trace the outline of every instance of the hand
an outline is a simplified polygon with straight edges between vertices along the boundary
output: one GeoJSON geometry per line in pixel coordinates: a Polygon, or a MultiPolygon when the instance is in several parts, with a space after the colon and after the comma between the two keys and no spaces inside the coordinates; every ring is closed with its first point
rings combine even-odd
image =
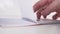
{"type": "Polygon", "coordinates": [[[57,13],[51,18],[56,19],[59,17],[60,17],[60,0],[40,0],[33,6],[34,12],[37,12],[37,19],[40,19],[41,15],[43,15],[45,19],[47,16],[47,15],[51,14],[50,13],[55,11],[57,13]]]}

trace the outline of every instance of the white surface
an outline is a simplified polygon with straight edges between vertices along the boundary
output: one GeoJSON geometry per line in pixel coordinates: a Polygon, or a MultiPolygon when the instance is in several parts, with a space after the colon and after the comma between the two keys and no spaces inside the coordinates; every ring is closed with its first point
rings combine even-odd
{"type": "Polygon", "coordinates": [[[21,19],[1,19],[0,17],[0,26],[5,27],[10,27],[8,26],[12,27],[15,26],[13,27],[18,26],[25,26],[29,25],[33,25],[36,24],[31,22],[21,19]]]}
{"type": "Polygon", "coordinates": [[[25,27],[18,27],[6,28],[1,28],[0,26],[0,34],[60,34],[60,25],[43,25],[39,26],[35,26],[25,27]]]}
{"type": "Polygon", "coordinates": [[[24,26],[26,23],[31,24],[28,22],[26,22],[22,20],[23,21],[20,20],[20,24],[18,19],[20,19],[23,17],[27,17],[32,19],[35,20],[36,18],[35,17],[35,13],[34,15],[32,7],[35,1],[31,0],[0,0],[0,5],[1,3],[0,8],[1,8],[0,11],[0,16],[1,20],[0,18],[0,24],[6,24],[4,25],[9,24],[7,25],[12,24],[19,24],[20,25],[22,23],[24,26]],[[16,19],[18,20],[17,22],[13,20],[16,19]],[[10,19],[12,19],[12,20],[8,20],[10,19]],[[7,20],[5,20],[6,18],[7,20]],[[32,3],[31,4],[31,2],[32,2],[32,3]],[[22,13],[22,16],[21,15],[22,13]],[[25,23],[24,24],[24,22],[25,22],[25,23]]]}

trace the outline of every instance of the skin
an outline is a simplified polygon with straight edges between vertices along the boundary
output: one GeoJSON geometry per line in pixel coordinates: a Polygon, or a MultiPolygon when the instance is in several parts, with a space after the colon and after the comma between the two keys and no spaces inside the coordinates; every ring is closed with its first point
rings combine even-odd
{"type": "Polygon", "coordinates": [[[60,0],[40,0],[33,6],[34,12],[38,12],[36,13],[37,15],[37,20],[39,20],[42,14],[44,18],[48,17],[46,16],[55,11],[57,13],[52,17],[54,20],[60,17],[60,0]]]}

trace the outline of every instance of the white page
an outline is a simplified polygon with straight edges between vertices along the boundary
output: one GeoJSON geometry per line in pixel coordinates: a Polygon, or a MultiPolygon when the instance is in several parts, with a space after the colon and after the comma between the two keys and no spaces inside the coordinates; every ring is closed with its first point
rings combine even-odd
{"type": "MultiPolygon", "coordinates": [[[[20,19],[22,18],[22,16],[25,16],[29,18],[31,18],[34,17],[33,13],[34,14],[33,11],[31,9],[33,7],[31,6],[31,8],[29,7],[30,10],[28,10],[29,11],[29,13],[28,12],[24,12],[25,11],[24,9],[23,10],[20,7],[25,8],[26,7],[21,5],[21,3],[18,3],[18,1],[20,2],[19,0],[0,0],[0,8],[2,8],[2,9],[0,9],[0,24],[1,26],[24,26],[24,25],[31,25],[35,23],[34,23],[20,19]],[[22,16],[21,16],[21,12],[22,12],[22,16]],[[28,16],[29,14],[30,16],[28,16]],[[30,11],[31,10],[31,12],[30,11]],[[27,14],[26,13],[27,13],[27,14]],[[25,15],[24,15],[25,14],[25,15]]],[[[26,9],[28,9],[27,7],[26,9]]]]}
{"type": "Polygon", "coordinates": [[[0,27],[10,27],[8,26],[13,27],[14,27],[18,26],[16,27],[21,26],[27,26],[36,24],[28,21],[26,21],[22,19],[0,19],[0,27]]]}

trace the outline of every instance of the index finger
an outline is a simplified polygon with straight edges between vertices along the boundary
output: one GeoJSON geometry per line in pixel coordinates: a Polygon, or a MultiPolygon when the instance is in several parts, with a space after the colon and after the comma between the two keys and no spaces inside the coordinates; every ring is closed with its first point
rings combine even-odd
{"type": "Polygon", "coordinates": [[[46,0],[40,0],[42,1],[38,1],[33,7],[34,11],[35,12],[45,5],[46,5],[48,1],[46,0]]]}

